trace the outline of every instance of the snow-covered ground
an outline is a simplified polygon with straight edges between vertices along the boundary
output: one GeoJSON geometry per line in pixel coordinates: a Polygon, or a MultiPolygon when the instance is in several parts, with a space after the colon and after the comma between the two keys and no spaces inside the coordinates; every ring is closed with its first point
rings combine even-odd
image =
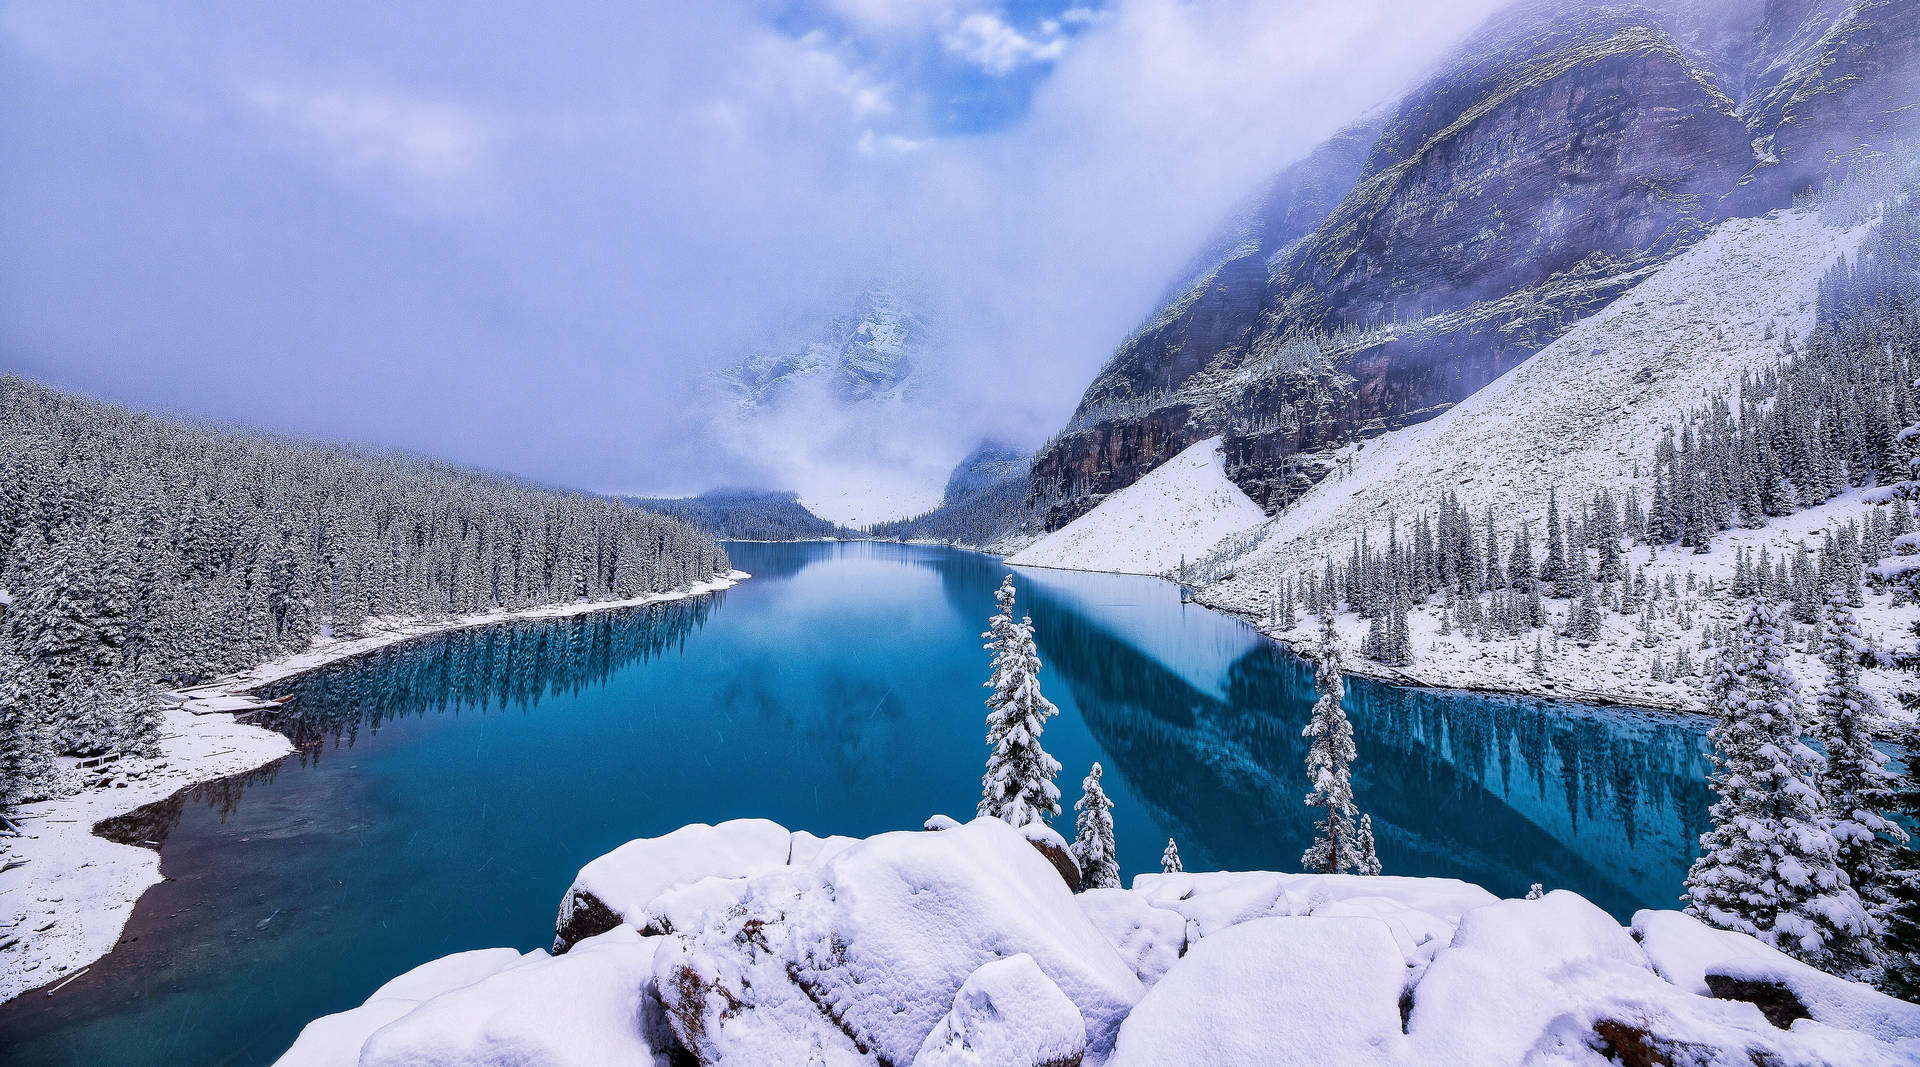
{"type": "Polygon", "coordinates": [[[1265,518],[1263,510],[1226,477],[1220,437],[1193,444],[1134,483],[1106,498],[1091,511],[1008,558],[1007,564],[1175,577],[1184,561],[1197,561],[1225,539],[1260,524],[1265,518]]]}
{"type": "Polygon", "coordinates": [[[549,952],[483,948],[427,962],[376,990],[363,1006],[311,1022],[280,1063],[285,1067],[679,1062],[964,1065],[1311,1065],[1765,1063],[1867,1067],[1920,1062],[1920,1008],[1812,970],[1745,936],[1707,928],[1678,911],[1640,911],[1629,928],[1569,891],[1507,901],[1459,880],[1228,872],[1139,875],[1130,888],[1074,892],[1033,841],[995,819],[959,824],[935,817],[927,831],[822,839],[757,819],[694,827],[629,844],[582,870],[561,911],[573,934],[549,952]]]}
{"type": "MultiPolygon", "coordinates": [[[[1545,601],[1549,622],[1542,630],[1481,642],[1457,630],[1442,635],[1438,602],[1416,609],[1408,615],[1415,661],[1399,668],[1371,662],[1358,654],[1369,623],[1351,612],[1339,618],[1349,670],[1414,685],[1509,692],[1565,699],[1704,712],[1704,691],[1713,656],[1702,641],[1714,626],[1738,626],[1744,607],[1728,593],[1737,548],[1756,556],[1763,547],[1776,559],[1790,559],[1799,543],[1818,553],[1822,531],[1864,518],[1870,507],[1856,489],[1815,508],[1772,520],[1763,530],[1735,529],[1716,536],[1712,553],[1696,554],[1691,549],[1634,547],[1625,557],[1652,582],[1676,578],[1689,627],[1682,627],[1676,614],[1652,623],[1653,645],[1648,645],[1638,617],[1602,612],[1602,638],[1585,646],[1552,635],[1564,629],[1572,601],[1545,601]],[[1650,658],[1658,656],[1665,668],[1673,668],[1680,646],[1686,646],[1695,674],[1672,681],[1654,681],[1650,658]],[[1537,637],[1546,643],[1545,670],[1534,672],[1533,654],[1537,637]],[[1720,594],[1706,596],[1703,584],[1711,577],[1720,594]],[[1690,578],[1697,591],[1686,592],[1690,578]]],[[[1884,651],[1911,641],[1910,626],[1920,615],[1920,606],[1895,604],[1889,594],[1867,588],[1864,607],[1855,610],[1864,635],[1884,651]]],[[[1903,671],[1869,668],[1863,679],[1897,721],[1906,715],[1895,697],[1909,683],[1903,671]]],[[[1301,613],[1290,630],[1263,618],[1254,620],[1263,631],[1310,654],[1317,640],[1318,620],[1301,613]]],[[[1789,663],[1811,695],[1825,674],[1803,626],[1800,639],[1790,645],[1789,663]]]]}
{"type": "MultiPolygon", "coordinates": [[[[1574,507],[1602,488],[1621,494],[1635,483],[1649,497],[1655,447],[1667,427],[1708,400],[1734,391],[1743,373],[1777,363],[1787,331],[1802,339],[1812,330],[1819,278],[1837,259],[1855,250],[1871,226],[1839,230],[1823,226],[1812,211],[1795,211],[1730,221],[1539,353],[1437,419],[1344,449],[1338,470],[1253,534],[1233,558],[1208,561],[1230,574],[1199,593],[1200,602],[1257,618],[1267,615],[1281,579],[1317,569],[1328,555],[1342,562],[1363,530],[1383,541],[1390,515],[1406,522],[1451,490],[1477,522],[1491,508],[1504,531],[1543,526],[1549,486],[1557,486],[1563,507],[1574,507]]],[[[1411,618],[1415,663],[1402,669],[1357,662],[1364,672],[1422,685],[1486,689],[1677,708],[1698,708],[1697,679],[1655,684],[1649,676],[1649,656],[1658,653],[1670,667],[1680,640],[1691,641],[1697,665],[1702,626],[1733,621],[1735,608],[1723,597],[1693,596],[1693,628],[1682,633],[1670,618],[1655,626],[1657,646],[1646,647],[1636,620],[1607,613],[1603,638],[1585,649],[1565,641],[1548,653],[1545,673],[1531,670],[1535,634],[1481,645],[1460,634],[1440,635],[1436,609],[1418,611],[1411,618]]],[[[1849,493],[1815,509],[1771,522],[1763,531],[1731,530],[1716,537],[1711,554],[1639,548],[1632,555],[1652,579],[1730,577],[1736,547],[1768,544],[1776,557],[1813,532],[1866,514],[1859,493],[1849,493]]],[[[1902,631],[1914,613],[1872,594],[1860,614],[1863,630],[1886,643],[1902,631]]],[[[1894,682],[1883,672],[1870,672],[1870,682],[1888,694],[1894,682]]],[[[1342,631],[1356,643],[1365,626],[1349,616],[1342,631]]],[[[1810,684],[1820,677],[1802,656],[1796,665],[1810,684]]],[[[1557,629],[1568,605],[1548,602],[1557,629]]],[[[1305,621],[1282,638],[1310,637],[1305,621]]]]}
{"type": "Polygon", "coordinates": [[[84,782],[74,794],[20,807],[15,814],[22,827],[19,836],[0,836],[0,1002],[72,974],[111,950],[142,892],[162,879],[156,850],[112,842],[92,834],[97,823],[164,799],[195,784],[251,770],[292,752],[287,738],[271,730],[238,722],[232,712],[261,704],[248,691],[335,662],[425,635],[513,620],[558,618],[687,598],[727,588],[750,576],[735,570],[729,576],[697,584],[687,590],[617,601],[580,602],[435,620],[370,620],[368,637],[322,641],[305,651],[182,693],[183,703],[167,710],[160,756],[152,759],[121,759],[89,771],[64,760],[68,776],[84,782]]]}

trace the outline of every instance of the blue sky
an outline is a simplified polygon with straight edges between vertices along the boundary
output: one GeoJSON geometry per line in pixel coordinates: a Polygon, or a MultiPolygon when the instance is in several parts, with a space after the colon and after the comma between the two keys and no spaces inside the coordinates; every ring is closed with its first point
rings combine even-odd
{"type": "Polygon", "coordinates": [[[1396,90],[1493,6],[1490,0],[1437,4],[1403,0],[854,0],[492,4],[461,0],[199,0],[193,3],[0,1],[0,237],[9,278],[0,288],[0,366],[134,405],[415,449],[588,489],[687,492],[720,482],[784,485],[835,476],[768,448],[746,456],[701,438],[700,377],[781,325],[837,312],[866,278],[906,271],[929,283],[953,338],[939,416],[902,429],[930,465],[947,464],[982,434],[1036,443],[1060,425],[1089,379],[1210,228],[1261,179],[1396,90]]]}

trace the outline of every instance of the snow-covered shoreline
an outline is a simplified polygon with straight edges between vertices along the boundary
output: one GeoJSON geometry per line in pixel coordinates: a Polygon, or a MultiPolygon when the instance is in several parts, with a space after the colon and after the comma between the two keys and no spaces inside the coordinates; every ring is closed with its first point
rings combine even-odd
{"type": "Polygon", "coordinates": [[[512,621],[561,618],[691,598],[727,589],[750,576],[737,570],[686,589],[615,601],[582,601],[442,619],[387,623],[377,632],[357,639],[324,641],[305,651],[190,689],[187,705],[166,710],[161,755],[150,760],[122,759],[104,769],[112,776],[68,796],[21,806],[15,814],[22,824],[19,837],[0,837],[0,980],[0,1002],[72,976],[113,949],[142,893],[162,880],[157,850],[110,841],[93,833],[98,822],[122,815],[201,783],[257,769],[294,751],[287,737],[273,730],[239,722],[227,711],[193,711],[187,707],[242,701],[261,686],[420,637],[512,621]]]}

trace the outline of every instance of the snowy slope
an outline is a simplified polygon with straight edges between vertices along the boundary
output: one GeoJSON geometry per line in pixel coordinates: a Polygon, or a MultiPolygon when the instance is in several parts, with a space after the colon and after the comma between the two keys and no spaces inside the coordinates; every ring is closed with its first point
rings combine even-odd
{"type": "Polygon", "coordinates": [[[1263,522],[1265,513],[1225,476],[1219,437],[1194,444],[1129,487],[1113,494],[1090,512],[1006,560],[1010,565],[1175,576],[1183,560],[1196,561],[1226,538],[1263,522]]]}
{"type": "Polygon", "coordinates": [[[1341,557],[1363,529],[1383,531],[1390,515],[1434,510],[1442,491],[1453,490],[1476,518],[1491,506],[1504,529],[1545,519],[1547,487],[1557,485],[1563,501],[1584,499],[1603,487],[1622,492],[1638,473],[1643,494],[1649,489],[1655,448],[1665,428],[1709,398],[1729,392],[1745,371],[1777,362],[1787,330],[1803,339],[1813,328],[1818,279],[1838,257],[1853,252],[1870,227],[1836,230],[1823,226],[1811,212],[1781,212],[1762,218],[1732,220],[1533,357],[1435,420],[1343,450],[1343,467],[1273,519],[1225,579],[1202,599],[1238,610],[1264,610],[1276,577],[1315,565],[1329,552],[1341,557]]]}

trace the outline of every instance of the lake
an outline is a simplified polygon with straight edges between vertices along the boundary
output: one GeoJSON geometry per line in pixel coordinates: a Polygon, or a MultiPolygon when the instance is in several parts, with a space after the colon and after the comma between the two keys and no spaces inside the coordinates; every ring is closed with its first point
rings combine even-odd
{"type": "MultiPolygon", "coordinates": [[[[0,1048],[10,1064],[255,1064],[272,1062],[311,1017],[355,1006],[390,977],[429,959],[471,947],[546,947],[561,897],[581,865],[625,841],[692,823],[760,815],[813,833],[862,835],[917,827],[932,813],[972,816],[984,761],[985,627],[1004,567],[989,556],[942,548],[868,543],[729,544],[750,581],[714,597],[560,620],[509,624],[421,639],[295,679],[271,691],[296,696],[280,726],[296,739],[297,753],[250,775],[208,784],[115,822],[121,839],[159,842],[166,881],[142,897],[119,949],[51,997],[36,991],[0,1008],[0,1048]]],[[[1296,869],[1311,834],[1301,731],[1314,698],[1311,667],[1236,620],[1183,602],[1173,584],[1133,577],[1020,570],[1020,608],[1034,618],[1046,693],[1060,708],[1043,744],[1063,764],[1061,833],[1073,836],[1072,803],[1091,761],[1103,762],[1124,879],[1152,870],[1171,836],[1189,869],[1296,869]]],[[[1350,677],[1347,700],[1356,735],[1355,799],[1373,817],[1386,873],[1462,877],[1514,896],[1534,882],[1578,891],[1624,920],[1636,907],[1674,907],[1708,812],[1702,720],[1477,694],[1410,690],[1350,677]]]]}

